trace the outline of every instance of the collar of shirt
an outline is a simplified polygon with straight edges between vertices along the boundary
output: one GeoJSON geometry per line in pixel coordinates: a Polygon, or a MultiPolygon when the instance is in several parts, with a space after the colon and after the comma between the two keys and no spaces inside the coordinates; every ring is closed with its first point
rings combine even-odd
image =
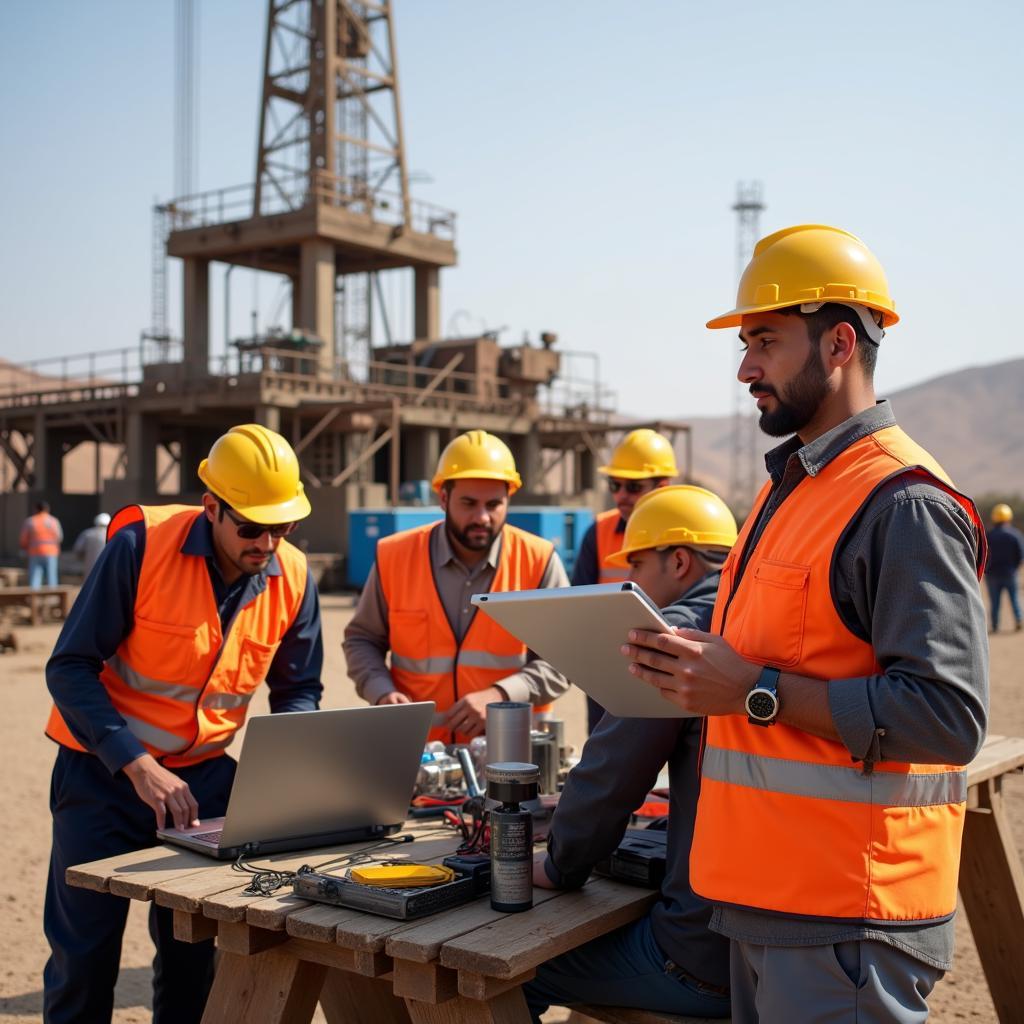
{"type": "Polygon", "coordinates": [[[795,436],[768,452],[765,457],[766,468],[774,484],[780,483],[791,457],[798,459],[807,475],[814,477],[836,457],[853,443],[879,430],[895,425],[896,421],[890,403],[886,400],[880,400],[873,406],[854,415],[806,445],[802,445],[799,437],[795,436]]]}
{"type": "Polygon", "coordinates": [[[502,531],[497,535],[488,552],[487,557],[470,568],[460,561],[451,544],[443,521],[438,525],[434,535],[437,566],[453,565],[472,577],[476,575],[486,567],[496,570],[499,563],[502,539],[502,531]]]}
{"type": "MultiPolygon", "coordinates": [[[[212,533],[212,526],[205,514],[201,512],[192,525],[180,550],[182,554],[207,558],[219,573],[219,567],[216,561],[212,533]]],[[[262,577],[280,576],[282,572],[276,553],[271,558],[266,569],[255,575],[262,577]]]]}

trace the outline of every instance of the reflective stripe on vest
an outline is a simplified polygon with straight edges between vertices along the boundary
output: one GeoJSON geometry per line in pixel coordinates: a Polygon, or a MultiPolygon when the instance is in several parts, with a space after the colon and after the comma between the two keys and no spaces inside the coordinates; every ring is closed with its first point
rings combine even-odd
{"type": "Polygon", "coordinates": [[[599,583],[622,582],[628,578],[629,568],[605,565],[605,558],[621,550],[624,542],[624,531],[618,528],[622,520],[617,508],[599,514],[595,520],[595,533],[599,583]]]}
{"type": "Polygon", "coordinates": [[[966,772],[962,770],[940,771],[919,774],[877,770],[864,775],[859,767],[828,765],[761,757],[746,753],[712,747],[705,751],[701,768],[702,778],[760,790],[819,799],[897,807],[921,807],[966,801],[967,785],[966,772]]]}
{"type": "MultiPolygon", "coordinates": [[[[961,766],[878,762],[867,774],[842,743],[823,739],[780,722],[768,728],[751,727],[743,716],[713,716],[707,720],[701,789],[691,855],[691,885],[695,892],[711,901],[802,917],[869,922],[926,922],[947,919],[955,909],[960,843],[965,811],[966,779],[961,766]],[[753,851],[770,872],[751,870],[753,851]]],[[[880,486],[897,476],[914,474],[945,491],[966,511],[978,534],[977,569],[984,563],[983,529],[974,503],[954,490],[940,466],[897,427],[889,427],[854,442],[814,476],[804,478],[771,516],[737,580],[737,566],[771,487],[764,486],[723,570],[712,626],[747,660],[822,681],[861,677],[883,672],[869,643],[849,631],[833,604],[830,579],[834,554],[845,532],[880,486]]]]}
{"type": "MultiPolygon", "coordinates": [[[[190,765],[224,751],[243,722],[251,697],[265,677],[278,646],[301,607],[307,576],[305,557],[284,540],[276,552],[282,575],[266,577],[266,589],[237,612],[227,635],[222,637],[219,615],[205,558],[181,554],[181,548],[202,509],[186,506],[132,507],[118,513],[111,525],[111,535],[131,522],[142,522],[147,536],[136,590],[133,627],[103,667],[100,677],[112,702],[130,730],[152,754],[170,767],[190,765]]],[[[54,706],[47,728],[48,736],[74,749],[83,750],[54,706]]]]}
{"type": "MultiPolygon", "coordinates": [[[[436,588],[430,557],[430,540],[433,530],[445,528],[436,522],[382,539],[377,546],[377,571],[387,608],[392,678],[397,688],[415,700],[434,700],[438,712],[446,711],[461,697],[493,686],[525,666],[528,655],[525,646],[485,614],[475,612],[461,644],[457,644],[436,588]]],[[[490,592],[539,588],[554,549],[550,542],[508,525],[503,528],[500,555],[490,592]]],[[[435,726],[429,738],[452,742],[452,732],[435,726]]],[[[456,742],[466,742],[469,738],[457,733],[456,742]]]]}

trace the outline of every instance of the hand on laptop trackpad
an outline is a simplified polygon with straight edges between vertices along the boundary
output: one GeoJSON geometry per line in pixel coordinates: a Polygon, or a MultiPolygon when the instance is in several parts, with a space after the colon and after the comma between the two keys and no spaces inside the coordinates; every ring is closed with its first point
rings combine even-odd
{"type": "Polygon", "coordinates": [[[219,817],[201,820],[198,825],[192,826],[182,829],[172,829],[183,835],[193,835],[205,833],[223,827],[224,817],[219,817]]]}

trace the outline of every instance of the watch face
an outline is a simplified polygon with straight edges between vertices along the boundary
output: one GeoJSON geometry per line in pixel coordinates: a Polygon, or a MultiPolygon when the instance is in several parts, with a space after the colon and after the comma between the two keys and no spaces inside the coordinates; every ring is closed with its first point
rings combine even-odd
{"type": "Polygon", "coordinates": [[[748,694],[746,705],[748,713],[751,717],[762,720],[771,720],[777,712],[778,702],[776,697],[766,690],[754,690],[748,694]]]}

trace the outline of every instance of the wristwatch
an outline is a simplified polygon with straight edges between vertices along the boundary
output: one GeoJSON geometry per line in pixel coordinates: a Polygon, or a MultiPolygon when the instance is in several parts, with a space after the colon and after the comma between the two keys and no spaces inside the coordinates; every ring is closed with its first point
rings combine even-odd
{"type": "Polygon", "coordinates": [[[780,708],[780,702],[777,691],[778,680],[781,673],[779,669],[765,665],[754,685],[747,694],[745,705],[748,715],[748,724],[763,726],[775,724],[780,708]]]}

